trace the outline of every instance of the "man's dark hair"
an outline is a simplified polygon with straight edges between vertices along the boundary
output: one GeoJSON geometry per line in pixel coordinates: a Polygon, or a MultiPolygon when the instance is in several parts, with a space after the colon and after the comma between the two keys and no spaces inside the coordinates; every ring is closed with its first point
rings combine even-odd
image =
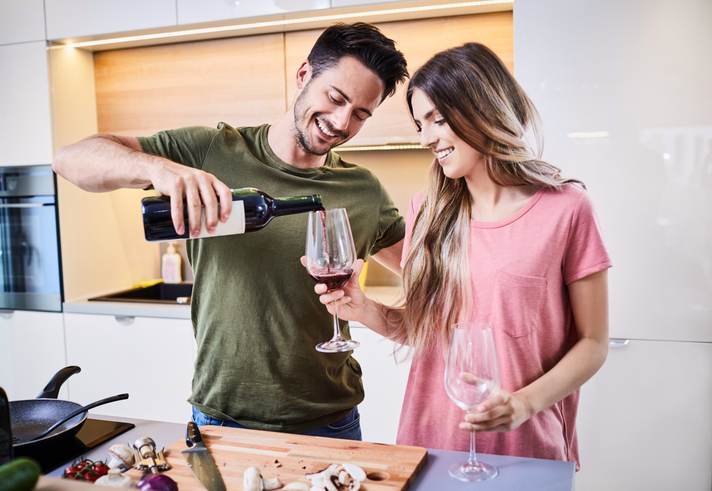
{"type": "Polygon", "coordinates": [[[308,56],[308,61],[312,69],[312,77],[316,77],[323,71],[335,65],[345,56],[351,56],[355,58],[377,74],[384,84],[384,91],[381,101],[394,94],[397,84],[404,81],[408,77],[407,64],[405,58],[401,52],[396,49],[394,41],[385,36],[375,26],[365,23],[360,22],[352,24],[336,24],[324,30],[317,40],[308,56]]]}

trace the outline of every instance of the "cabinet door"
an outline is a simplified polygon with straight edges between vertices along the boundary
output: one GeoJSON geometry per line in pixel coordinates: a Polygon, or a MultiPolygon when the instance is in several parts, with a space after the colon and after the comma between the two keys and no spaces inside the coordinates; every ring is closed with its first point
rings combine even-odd
{"type": "Polygon", "coordinates": [[[352,6],[373,4],[380,3],[378,4],[389,3],[395,3],[401,0],[331,0],[332,7],[336,8],[337,7],[352,6]]]}
{"type": "Polygon", "coordinates": [[[52,162],[52,140],[47,55],[45,41],[0,46],[0,67],[3,67],[0,79],[0,106],[2,113],[0,120],[0,165],[37,164],[46,164],[52,162]]]}
{"type": "Polygon", "coordinates": [[[88,403],[101,398],[125,392],[129,393],[129,399],[104,406],[93,410],[98,414],[131,417],[176,422],[188,422],[191,412],[187,399],[190,394],[195,348],[192,326],[190,320],[77,314],[64,314],[67,334],[67,356],[69,363],[82,367],[82,373],[70,380],[70,393],[72,400],[82,403],[88,403]]]}
{"type": "MultiPolygon", "coordinates": [[[[411,74],[434,54],[444,49],[454,47],[470,41],[477,41],[487,45],[500,56],[508,67],[512,70],[513,46],[512,17],[511,12],[492,13],[385,23],[378,25],[382,32],[396,42],[396,47],[403,52],[408,64],[408,69],[411,74]]],[[[409,115],[405,98],[407,81],[401,84],[393,96],[385,100],[359,132],[348,144],[350,146],[413,142],[418,142],[418,137],[409,115]]],[[[286,60],[287,98],[289,102],[293,101],[295,94],[295,83],[296,71],[307,56],[322,29],[315,30],[286,33],[286,60]]]]}
{"type": "Polygon", "coordinates": [[[21,42],[45,40],[44,6],[42,0],[0,0],[0,44],[16,43],[21,42]]]}
{"type": "Polygon", "coordinates": [[[577,424],[582,469],[576,476],[576,490],[581,491],[643,489],[648,491],[680,489],[691,491],[707,491],[712,483],[712,368],[712,343],[665,342],[632,340],[613,340],[606,363],[595,377],[583,386],[577,424]]]}
{"type": "Polygon", "coordinates": [[[362,344],[354,353],[354,357],[362,367],[365,393],[365,399],[359,406],[363,439],[367,441],[385,443],[395,443],[400,413],[410,367],[410,359],[397,363],[395,359],[400,360],[406,355],[406,351],[400,351],[394,355],[395,344],[367,328],[351,326],[351,336],[362,344]]]}
{"type": "Polygon", "coordinates": [[[47,29],[47,38],[49,40],[122,32],[176,25],[176,11],[175,0],[45,0],[45,5],[47,29]]]}
{"type": "MultiPolygon", "coordinates": [[[[67,365],[65,355],[62,313],[54,313],[23,311],[0,311],[0,384],[5,390],[11,400],[34,398],[39,394],[55,372],[67,365]]],[[[63,387],[59,394],[62,399],[67,397],[67,388],[63,387]]]]}
{"type": "Polygon", "coordinates": [[[178,12],[178,24],[185,24],[270,15],[330,8],[330,0],[243,0],[237,1],[213,0],[177,0],[178,12]]]}
{"type": "Polygon", "coordinates": [[[249,126],[262,124],[282,115],[285,111],[283,34],[272,34],[189,43],[100,52],[95,55],[96,103],[99,131],[123,135],[148,135],[159,130],[193,125],[214,127],[222,120],[234,126],[249,126]]]}

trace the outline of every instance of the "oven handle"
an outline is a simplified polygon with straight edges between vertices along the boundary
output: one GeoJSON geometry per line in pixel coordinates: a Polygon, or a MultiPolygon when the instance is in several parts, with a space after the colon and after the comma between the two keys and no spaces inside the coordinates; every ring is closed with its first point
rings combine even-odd
{"type": "Polygon", "coordinates": [[[36,208],[46,206],[54,206],[54,203],[11,203],[9,204],[0,204],[0,208],[36,208]]]}

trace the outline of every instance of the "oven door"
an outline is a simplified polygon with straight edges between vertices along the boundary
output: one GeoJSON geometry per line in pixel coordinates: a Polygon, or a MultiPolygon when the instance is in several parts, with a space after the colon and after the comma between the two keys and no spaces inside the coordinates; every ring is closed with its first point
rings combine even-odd
{"type": "Polygon", "coordinates": [[[0,309],[11,310],[29,310],[62,311],[62,297],[56,203],[53,196],[15,197],[5,196],[0,198],[0,309]]]}

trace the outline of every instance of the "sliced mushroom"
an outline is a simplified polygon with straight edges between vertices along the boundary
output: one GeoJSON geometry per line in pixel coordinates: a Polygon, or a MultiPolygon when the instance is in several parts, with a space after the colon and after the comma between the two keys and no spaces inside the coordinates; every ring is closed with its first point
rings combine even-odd
{"type": "Polygon", "coordinates": [[[360,481],[364,481],[366,478],[366,473],[364,469],[359,466],[355,464],[350,463],[342,464],[343,468],[349,473],[354,480],[360,481]]]}
{"type": "Polygon", "coordinates": [[[272,478],[266,479],[264,477],[262,480],[262,489],[265,491],[271,491],[279,489],[283,487],[283,483],[276,477],[272,478]]]}
{"type": "Polygon", "coordinates": [[[254,467],[249,467],[244,471],[243,478],[243,487],[244,491],[263,491],[263,483],[261,474],[258,468],[254,467]]]}
{"type": "Polygon", "coordinates": [[[292,482],[283,487],[284,490],[295,491],[309,491],[310,487],[306,484],[301,482],[292,482]]]}

